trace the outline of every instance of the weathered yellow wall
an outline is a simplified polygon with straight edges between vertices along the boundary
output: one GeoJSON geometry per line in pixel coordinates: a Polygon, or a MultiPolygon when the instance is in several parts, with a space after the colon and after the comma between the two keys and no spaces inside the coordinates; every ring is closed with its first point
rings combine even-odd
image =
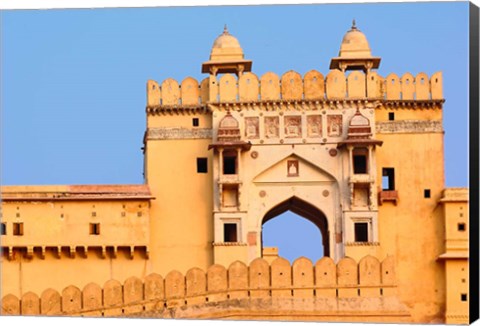
{"type": "Polygon", "coordinates": [[[205,128],[212,128],[211,116],[207,114],[192,114],[183,116],[179,116],[177,113],[172,115],[153,115],[148,117],[147,122],[147,128],[164,127],[170,127],[194,129],[205,128]],[[192,118],[199,118],[199,127],[193,127],[192,125],[192,118]]]}
{"type": "Polygon", "coordinates": [[[131,276],[142,277],[151,272],[147,258],[150,241],[150,212],[148,199],[138,200],[63,200],[49,199],[36,200],[27,197],[33,192],[43,191],[44,196],[49,196],[56,192],[60,197],[69,190],[63,186],[50,187],[20,187],[2,187],[4,197],[13,191],[18,195],[27,196],[23,201],[2,201],[2,221],[6,226],[6,235],[2,235],[3,253],[1,259],[2,276],[1,291],[3,295],[10,293],[20,296],[29,291],[39,292],[49,288],[59,290],[70,284],[81,287],[90,282],[102,283],[112,278],[123,280],[131,276]],[[23,222],[23,235],[13,235],[13,222],[23,222]],[[100,223],[100,235],[90,234],[90,223],[100,223]]]}
{"type": "Polygon", "coordinates": [[[469,268],[467,259],[454,259],[445,261],[447,294],[446,309],[446,323],[453,324],[469,324],[469,302],[470,298],[469,283],[469,268]],[[466,294],[466,300],[462,301],[462,294],[466,294]]]}
{"type": "Polygon", "coordinates": [[[2,237],[2,246],[32,246],[37,247],[46,246],[50,247],[63,246],[87,247],[96,246],[149,246],[149,204],[147,200],[139,201],[110,201],[106,200],[98,201],[53,201],[6,202],[2,203],[3,223],[7,223],[7,234],[2,237]],[[13,223],[24,222],[24,236],[13,236],[13,223]],[[100,223],[100,235],[90,235],[89,223],[100,223]]]}
{"type": "MultiPolygon", "coordinates": [[[[377,138],[385,142],[377,152],[377,176],[380,181],[382,177],[382,168],[390,167],[395,169],[395,188],[398,192],[398,203],[384,202],[379,208],[379,226],[380,256],[393,255],[396,261],[400,299],[410,307],[413,319],[417,322],[437,321],[442,323],[445,306],[444,268],[437,260],[443,249],[443,238],[444,230],[442,209],[438,205],[444,186],[443,132],[411,132],[378,133],[377,138]],[[424,189],[431,189],[431,198],[424,198],[424,189]]],[[[419,120],[429,118],[428,110],[407,110],[400,110],[406,119],[419,120]]],[[[387,110],[377,110],[377,115],[382,117],[387,110]]],[[[395,120],[402,120],[396,113],[395,120]]]]}
{"type": "Polygon", "coordinates": [[[128,251],[120,249],[114,259],[109,253],[106,258],[102,258],[99,251],[90,251],[87,258],[78,253],[73,259],[65,255],[58,258],[56,252],[48,249],[44,259],[40,259],[37,255],[31,260],[17,254],[16,260],[8,260],[4,255],[1,259],[2,272],[1,295],[12,294],[20,297],[28,292],[40,293],[46,289],[50,288],[60,291],[68,285],[74,285],[81,288],[91,282],[103,284],[111,278],[123,281],[132,276],[143,278],[152,272],[150,263],[140,251],[136,252],[132,260],[128,251]]]}
{"type": "MultiPolygon", "coordinates": [[[[212,139],[180,139],[173,137],[169,139],[148,139],[146,147],[146,178],[150,187],[152,194],[156,199],[151,202],[151,215],[155,217],[151,219],[150,238],[151,255],[150,259],[153,269],[157,272],[165,274],[173,269],[184,272],[193,266],[198,266],[205,269],[213,263],[213,223],[212,219],[213,201],[212,192],[213,188],[212,179],[212,151],[207,150],[212,139]],[[208,173],[197,173],[197,158],[208,158],[208,173]]],[[[180,127],[188,131],[196,130],[192,125],[192,118],[198,117],[200,123],[199,128],[207,128],[211,126],[208,120],[208,115],[175,115],[148,116],[147,125],[151,128],[158,128],[164,130],[171,127],[180,127]]]]}
{"type": "Polygon", "coordinates": [[[446,301],[446,322],[450,324],[464,324],[469,322],[469,303],[470,299],[469,282],[469,221],[468,198],[468,190],[464,188],[452,188],[444,190],[442,201],[444,209],[445,231],[445,242],[444,253],[439,257],[445,265],[447,294],[446,301]],[[459,228],[461,223],[463,229],[459,228]]]}

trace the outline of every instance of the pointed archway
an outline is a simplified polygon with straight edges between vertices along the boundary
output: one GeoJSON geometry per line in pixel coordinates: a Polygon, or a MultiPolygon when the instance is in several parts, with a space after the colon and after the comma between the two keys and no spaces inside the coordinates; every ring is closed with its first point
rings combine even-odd
{"type": "MultiPolygon", "coordinates": [[[[323,245],[323,250],[324,256],[330,257],[329,234],[328,222],[324,213],[316,207],[303,200],[296,197],[292,197],[289,199],[280,203],[268,211],[262,219],[262,225],[274,218],[288,211],[290,211],[310,221],[318,227],[322,236],[322,243],[318,245],[323,245]]],[[[262,241],[262,247],[263,245],[263,239],[262,241]]]]}

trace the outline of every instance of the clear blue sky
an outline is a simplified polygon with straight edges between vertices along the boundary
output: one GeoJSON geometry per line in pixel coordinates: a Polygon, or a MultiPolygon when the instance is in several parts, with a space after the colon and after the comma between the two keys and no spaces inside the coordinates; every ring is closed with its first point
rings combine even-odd
{"type": "Polygon", "coordinates": [[[145,128],[145,84],[148,79],[160,81],[172,77],[180,81],[188,75],[202,80],[201,63],[208,59],[213,40],[222,32],[225,22],[231,33],[239,39],[247,59],[253,60],[253,72],[260,76],[268,70],[280,74],[293,69],[303,74],[312,69],[327,73],[331,57],[337,56],[341,40],[355,18],[359,29],[367,35],[373,55],[382,57],[379,73],[384,77],[392,72],[399,74],[425,72],[429,75],[443,70],[445,104],[444,109],[446,186],[468,186],[468,2],[440,3],[298,5],[280,6],[160,8],[2,11],[1,17],[1,185],[41,184],[119,184],[142,183],[142,139],[145,128]]]}

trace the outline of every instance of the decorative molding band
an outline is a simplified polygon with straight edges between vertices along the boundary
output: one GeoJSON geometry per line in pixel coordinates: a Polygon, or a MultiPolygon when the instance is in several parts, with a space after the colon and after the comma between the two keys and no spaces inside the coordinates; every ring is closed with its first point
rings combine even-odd
{"type": "Polygon", "coordinates": [[[378,246],[381,244],[378,242],[346,242],[345,245],[348,246],[378,246]]]}
{"type": "Polygon", "coordinates": [[[443,99],[437,99],[435,100],[383,100],[382,103],[385,108],[392,109],[442,109],[443,103],[446,101],[443,99]]]}
{"type": "Polygon", "coordinates": [[[441,133],[444,131],[442,126],[442,122],[437,120],[437,121],[410,120],[405,120],[403,121],[392,121],[376,122],[376,132],[381,134],[398,133],[441,133]]]}
{"type": "Polygon", "coordinates": [[[161,128],[149,128],[147,131],[147,140],[157,140],[180,139],[212,139],[212,128],[200,128],[192,129],[188,128],[168,127],[163,127],[161,128]]]}
{"type": "Polygon", "coordinates": [[[247,246],[247,243],[237,242],[214,242],[213,241],[212,246],[247,246]]]}
{"type": "Polygon", "coordinates": [[[183,105],[177,104],[179,105],[163,105],[147,106],[146,111],[147,115],[179,115],[179,114],[183,115],[188,114],[186,115],[197,114],[204,114],[209,113],[209,108],[205,105],[183,105]]]}
{"type": "Polygon", "coordinates": [[[301,99],[297,100],[291,99],[261,100],[256,101],[228,102],[208,102],[208,105],[211,111],[248,111],[252,110],[257,111],[306,111],[356,109],[373,109],[381,107],[381,100],[377,99],[369,99],[365,98],[361,99],[320,99],[301,99]]]}
{"type": "Polygon", "coordinates": [[[456,315],[454,314],[447,314],[446,317],[449,318],[463,318],[468,319],[469,317],[469,315],[465,314],[456,315]]]}

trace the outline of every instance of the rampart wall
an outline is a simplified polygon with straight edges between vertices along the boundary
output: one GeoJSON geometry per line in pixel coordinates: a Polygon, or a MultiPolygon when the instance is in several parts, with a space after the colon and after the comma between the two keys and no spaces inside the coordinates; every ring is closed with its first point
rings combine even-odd
{"type": "MultiPolygon", "coordinates": [[[[206,272],[198,268],[192,268],[184,275],[177,271],[172,271],[164,278],[157,274],[149,274],[143,281],[136,277],[131,277],[122,284],[116,280],[109,280],[102,287],[94,283],[87,284],[82,290],[74,286],[68,286],[61,293],[49,288],[39,295],[31,292],[25,293],[20,299],[11,294],[2,297],[2,315],[44,315],[109,316],[153,314],[180,307],[184,311],[189,307],[211,305],[219,302],[264,299],[291,299],[298,302],[326,298],[335,302],[342,298],[350,302],[356,298],[377,298],[370,310],[381,311],[382,298],[394,297],[396,293],[396,280],[394,260],[391,255],[381,262],[371,256],[366,256],[357,263],[351,258],[343,258],[336,265],[330,257],[321,258],[314,266],[309,259],[302,257],[296,260],[292,265],[285,259],[279,257],[270,264],[262,258],[257,258],[248,266],[238,261],[231,264],[228,269],[220,265],[211,265],[206,272]]],[[[198,311],[189,317],[199,317],[198,311]]],[[[310,306],[309,310],[321,309],[310,306]]]]}
{"type": "Polygon", "coordinates": [[[228,74],[222,75],[219,79],[214,76],[207,77],[200,82],[191,77],[185,78],[180,84],[175,80],[170,78],[165,80],[160,84],[152,80],[147,81],[147,106],[200,106],[208,103],[225,102],[246,102],[286,100],[290,101],[313,100],[366,99],[405,100],[417,100],[422,101],[443,99],[442,78],[442,72],[436,72],[429,78],[427,74],[421,72],[415,76],[409,73],[399,76],[393,73],[384,78],[375,72],[366,73],[356,71],[346,74],[339,70],[332,70],[325,76],[315,70],[311,70],[302,77],[298,72],[288,71],[280,77],[274,73],[268,72],[259,78],[254,74],[250,72],[243,74],[237,79],[234,75],[228,74]]]}

